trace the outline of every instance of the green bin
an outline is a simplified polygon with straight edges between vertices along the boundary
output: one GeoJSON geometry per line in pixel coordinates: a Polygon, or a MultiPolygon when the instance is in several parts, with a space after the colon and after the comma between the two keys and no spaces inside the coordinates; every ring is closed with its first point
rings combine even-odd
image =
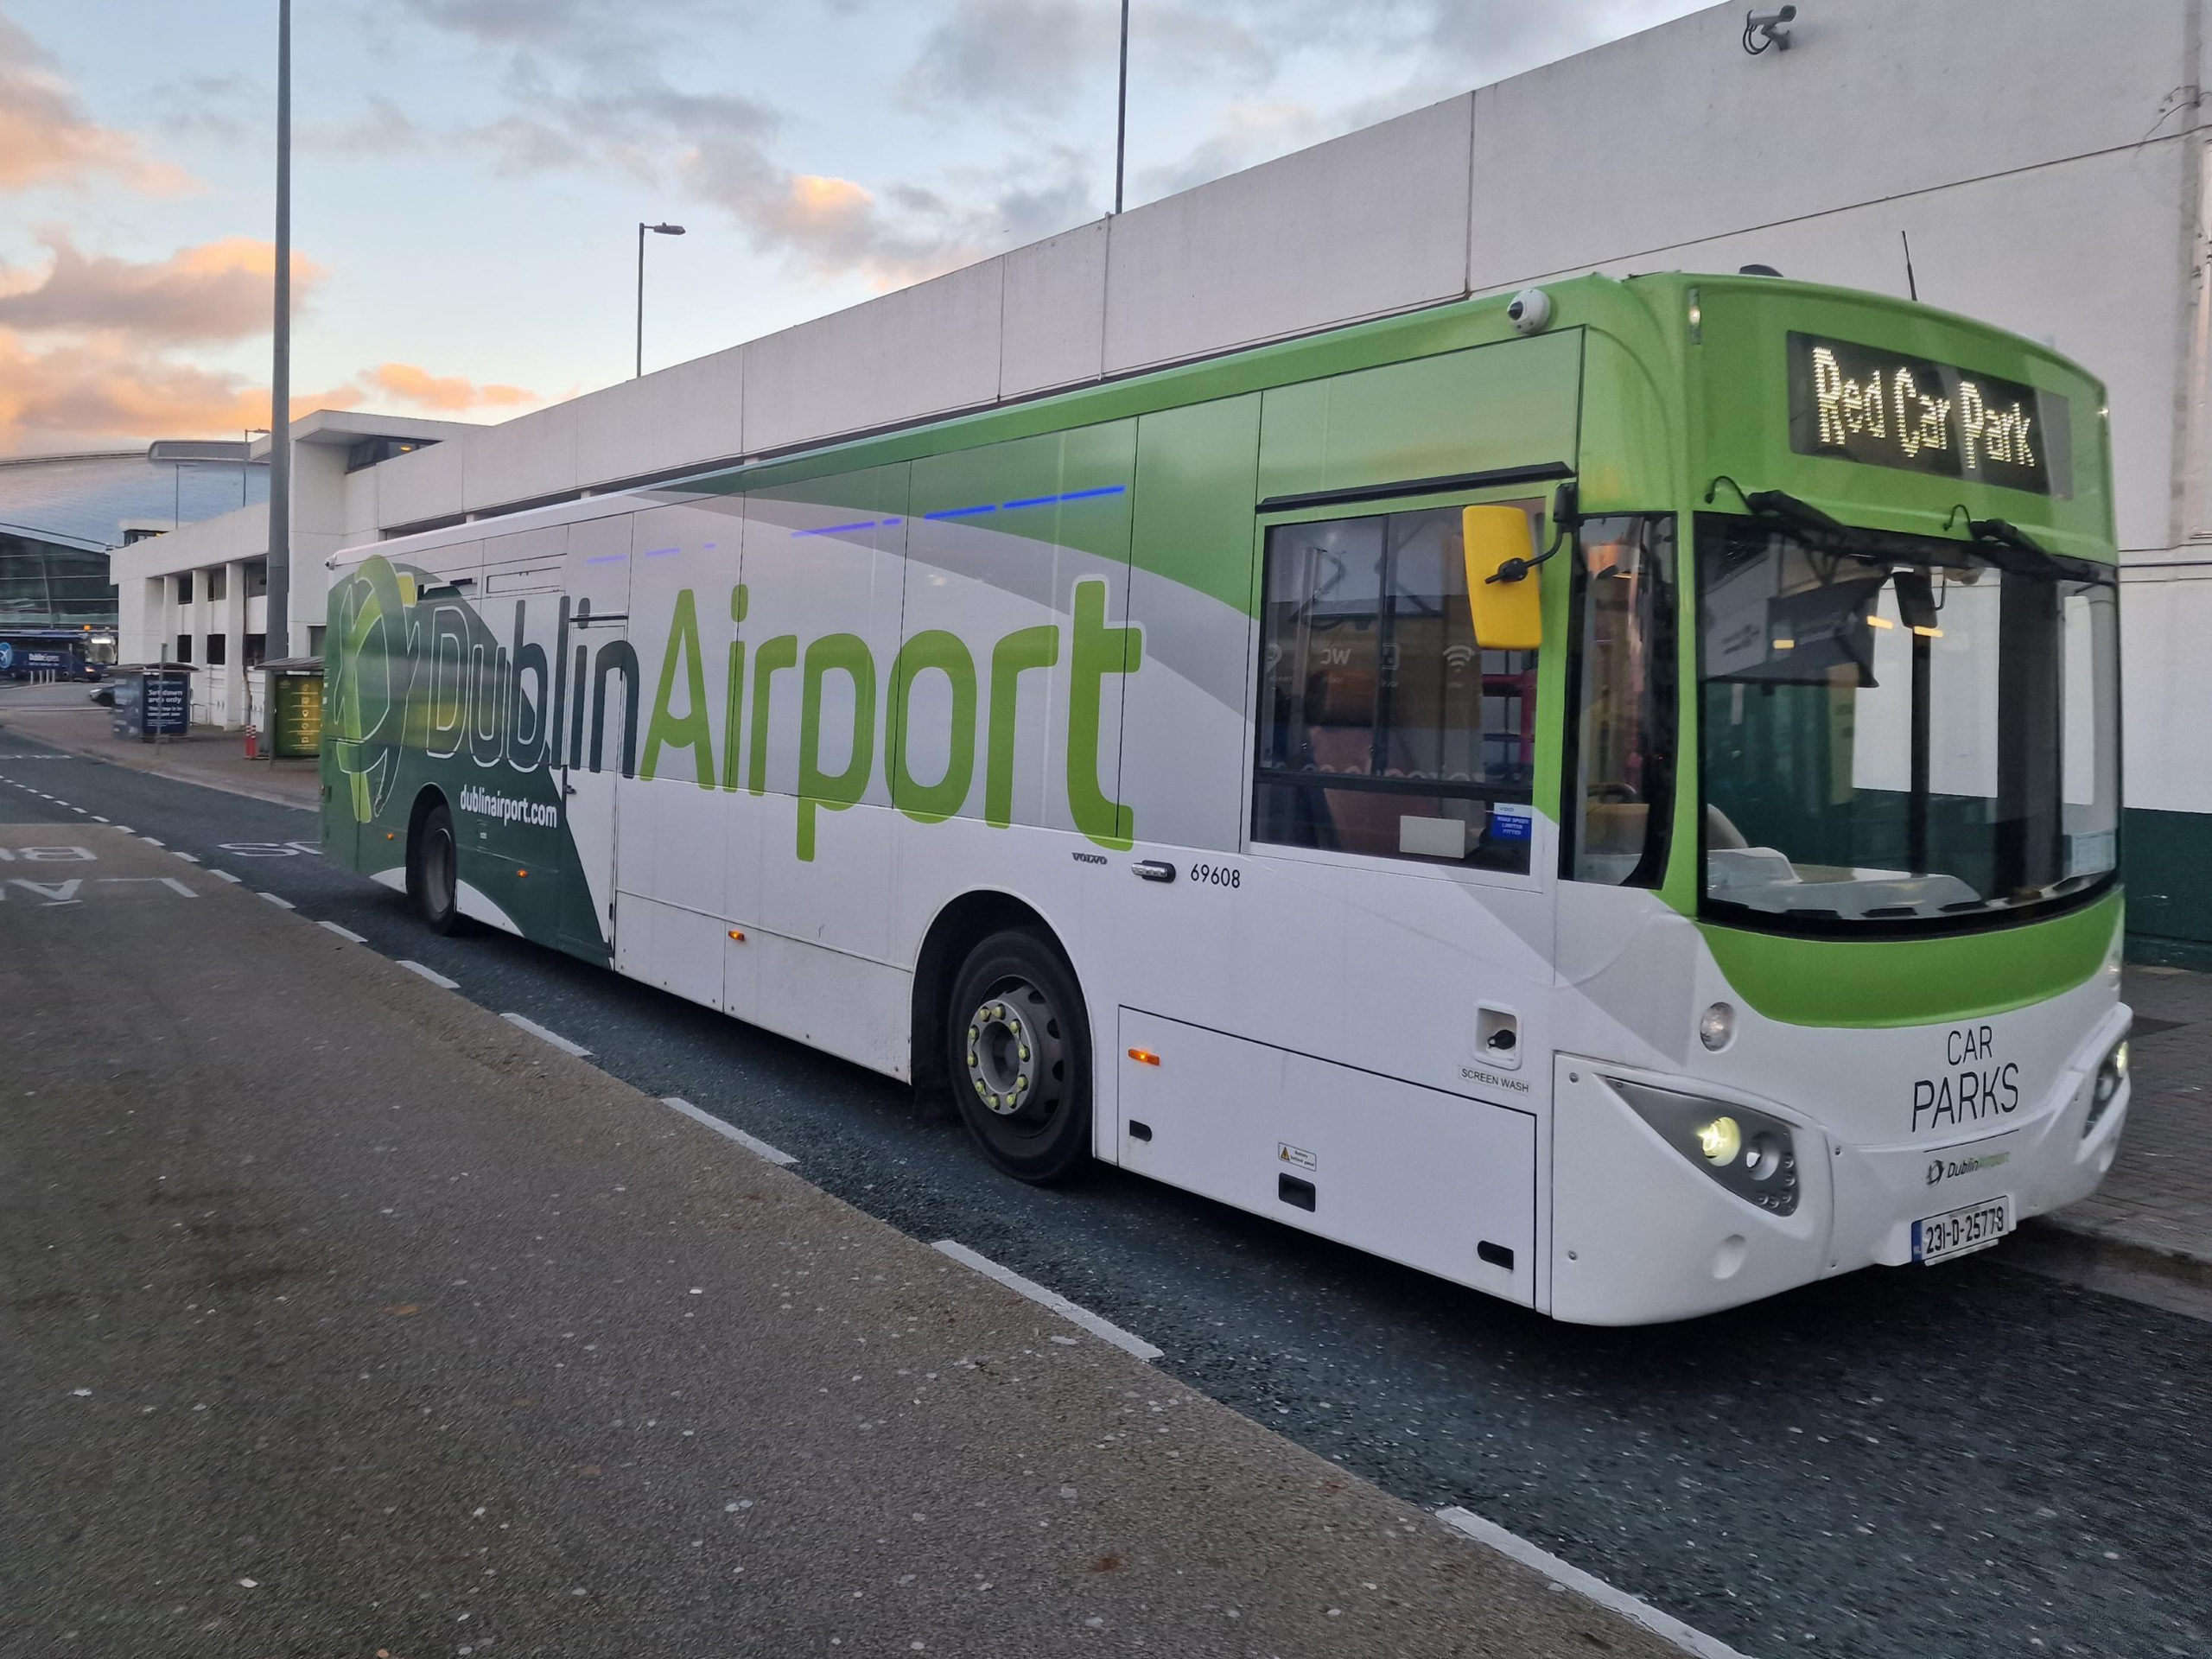
{"type": "Polygon", "coordinates": [[[310,758],[319,755],[321,734],[324,683],[321,658],[298,658],[259,665],[267,680],[270,752],[276,758],[310,758]]]}

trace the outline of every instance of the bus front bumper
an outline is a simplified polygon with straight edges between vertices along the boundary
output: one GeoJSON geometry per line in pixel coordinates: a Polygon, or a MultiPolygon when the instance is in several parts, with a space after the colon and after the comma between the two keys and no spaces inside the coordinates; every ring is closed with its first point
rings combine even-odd
{"type": "Polygon", "coordinates": [[[1549,1312],[1570,1322],[1610,1325],[1656,1323],[1720,1311],[1860,1267],[1911,1263],[1916,1221],[2006,1198],[2012,1224],[2087,1197],[2113,1162],[2133,1087],[2126,1081],[2090,1125],[2096,1065],[2127,1026],[2127,1010],[2116,1009],[2035,1113],[2003,1129],[1940,1142],[1865,1147],[1846,1142],[1789,1106],[1689,1079],[1564,1056],[1556,1062],[1549,1312]],[[1794,1206],[1784,1214],[1758,1206],[1718,1181],[1625,1098],[1638,1084],[1786,1123],[1797,1174],[1794,1206]]]}

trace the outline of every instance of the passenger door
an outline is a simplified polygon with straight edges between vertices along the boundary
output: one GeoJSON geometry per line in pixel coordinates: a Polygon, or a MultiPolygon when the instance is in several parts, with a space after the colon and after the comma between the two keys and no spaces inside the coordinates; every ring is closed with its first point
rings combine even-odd
{"type": "Polygon", "coordinates": [[[1526,1303],[1540,1295],[1533,1217],[1543,1153],[1534,1113],[1545,1093],[1556,834],[1544,804],[1557,766],[1556,721],[1539,719],[1542,653],[1486,648],[1472,631],[1459,510],[1484,500],[1522,506],[1540,548],[1545,506],[1527,487],[1321,505],[1262,517],[1251,543],[1257,617],[1250,631],[1239,834],[1217,849],[1139,845],[1160,876],[1126,898],[1116,1159],[1127,1166],[1526,1303]]]}

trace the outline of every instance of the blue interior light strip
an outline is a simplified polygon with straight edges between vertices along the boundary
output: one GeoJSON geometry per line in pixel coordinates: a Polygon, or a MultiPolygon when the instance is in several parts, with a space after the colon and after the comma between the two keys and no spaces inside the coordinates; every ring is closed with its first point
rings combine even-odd
{"type": "Polygon", "coordinates": [[[600,563],[622,562],[626,562],[630,556],[627,553],[618,555],[591,556],[586,560],[588,563],[600,563]]]}
{"type": "Polygon", "coordinates": [[[874,528],[877,521],[870,519],[814,529],[796,531],[791,533],[793,538],[842,534],[874,528]]]}
{"type": "Polygon", "coordinates": [[[938,511],[924,514],[925,519],[934,521],[975,516],[991,513],[999,510],[996,504],[983,504],[955,509],[938,511]]]}

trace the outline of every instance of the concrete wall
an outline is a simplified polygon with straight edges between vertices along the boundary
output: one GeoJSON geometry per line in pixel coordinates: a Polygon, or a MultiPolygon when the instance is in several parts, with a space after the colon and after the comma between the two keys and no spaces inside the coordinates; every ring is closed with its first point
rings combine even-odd
{"type": "Polygon", "coordinates": [[[1908,233],[1923,298],[2055,342],[2112,382],[2123,546],[2148,552],[2181,541],[2173,410],[2185,393],[2196,178],[2194,107],[2173,108],[2174,89],[2195,79],[2202,0],[2130,0],[2115,10],[2059,0],[1928,7],[1916,0],[1827,0],[1793,29],[1794,49],[1748,58],[1739,48],[1740,9],[1727,4],[783,332],[376,467],[378,527],[484,512],[649,474],[774,450],[1586,270],[1727,269],[1757,259],[1801,276],[1903,293],[1908,233]]]}

